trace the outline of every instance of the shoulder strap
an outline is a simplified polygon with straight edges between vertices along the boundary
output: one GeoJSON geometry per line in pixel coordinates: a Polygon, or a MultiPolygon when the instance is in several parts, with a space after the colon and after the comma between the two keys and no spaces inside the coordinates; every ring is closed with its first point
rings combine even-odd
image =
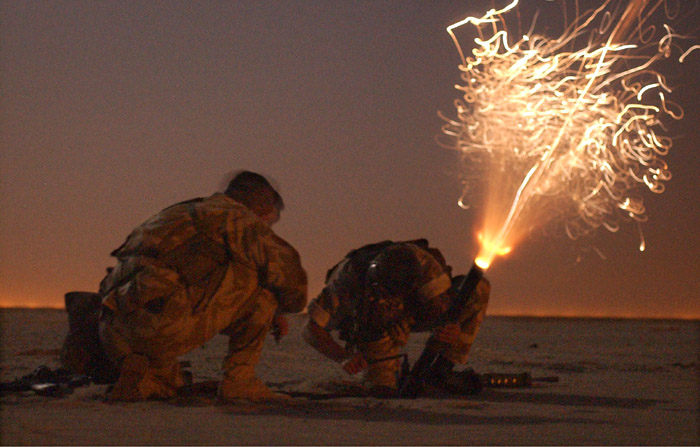
{"type": "Polygon", "coordinates": [[[429,241],[424,238],[414,240],[404,241],[401,243],[409,243],[417,246],[427,252],[447,271],[451,274],[452,267],[448,265],[444,256],[439,249],[429,246],[429,241]]]}

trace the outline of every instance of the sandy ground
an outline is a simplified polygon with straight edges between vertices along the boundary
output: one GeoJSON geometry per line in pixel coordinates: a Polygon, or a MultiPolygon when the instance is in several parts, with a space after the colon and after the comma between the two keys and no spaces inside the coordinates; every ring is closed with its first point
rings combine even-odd
{"type": "MultiPolygon", "coordinates": [[[[191,398],[139,403],[104,403],[105,386],[93,385],[77,388],[74,393],[62,398],[42,397],[31,392],[10,394],[0,399],[0,433],[2,445],[438,445],[698,445],[700,441],[700,322],[672,321],[534,319],[487,317],[473,350],[470,366],[479,372],[530,372],[535,376],[558,376],[560,381],[525,389],[488,389],[473,397],[427,397],[411,400],[360,397],[313,400],[300,396],[286,404],[253,404],[217,405],[211,394],[203,393],[191,398]]],[[[1,313],[0,377],[5,382],[32,372],[38,365],[58,366],[58,349],[68,326],[65,311],[3,309],[1,313]]],[[[258,369],[259,376],[275,390],[324,393],[349,376],[306,346],[300,336],[302,318],[290,317],[291,333],[277,346],[270,338],[258,369]]],[[[187,355],[196,382],[215,380],[226,345],[225,338],[219,337],[187,355]]],[[[407,348],[410,359],[416,360],[426,334],[416,334],[407,348]]]]}

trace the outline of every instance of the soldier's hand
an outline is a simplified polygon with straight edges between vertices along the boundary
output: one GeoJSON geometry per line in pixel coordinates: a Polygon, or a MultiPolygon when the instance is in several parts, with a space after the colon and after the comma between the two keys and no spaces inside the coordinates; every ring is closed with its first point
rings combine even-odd
{"type": "Polygon", "coordinates": [[[289,331],[289,325],[287,320],[285,316],[281,314],[277,314],[273,317],[272,326],[272,332],[276,342],[279,343],[282,337],[286,336],[289,331]]]}
{"type": "Polygon", "coordinates": [[[356,353],[353,357],[348,360],[342,367],[347,373],[353,375],[358,373],[362,371],[367,368],[368,364],[366,360],[361,353],[356,353]]]}
{"type": "Polygon", "coordinates": [[[462,333],[458,325],[456,324],[447,324],[447,325],[436,328],[433,334],[436,340],[445,343],[449,345],[455,345],[461,341],[462,333]]]}

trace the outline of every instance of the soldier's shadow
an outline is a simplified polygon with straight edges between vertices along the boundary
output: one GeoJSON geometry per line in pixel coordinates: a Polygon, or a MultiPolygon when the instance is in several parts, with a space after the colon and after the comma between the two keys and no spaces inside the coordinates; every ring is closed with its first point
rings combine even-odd
{"type": "Polygon", "coordinates": [[[436,411],[432,405],[429,409],[403,407],[390,404],[386,401],[369,400],[365,398],[343,398],[335,400],[313,401],[301,401],[296,398],[294,402],[284,403],[252,404],[248,403],[239,405],[230,404],[219,407],[224,413],[238,415],[267,415],[282,416],[307,420],[311,419],[326,420],[348,420],[370,422],[399,422],[403,424],[432,425],[525,425],[558,423],[601,424],[609,423],[605,420],[575,416],[560,416],[516,414],[500,414],[496,416],[480,414],[480,408],[465,412],[458,408],[448,408],[444,411],[436,411]]]}
{"type": "MultiPolygon", "coordinates": [[[[531,424],[564,423],[605,424],[610,421],[588,417],[583,417],[575,412],[549,412],[542,414],[504,412],[496,416],[480,414],[489,403],[524,403],[536,405],[554,405],[572,407],[634,409],[643,409],[667,402],[662,400],[567,394],[531,389],[487,389],[476,395],[464,396],[436,394],[416,400],[391,398],[387,399],[337,393],[299,393],[289,392],[295,398],[287,402],[257,403],[244,402],[220,405],[221,410],[230,414],[244,414],[279,415],[307,419],[399,422],[432,425],[459,424],[464,425],[495,424],[531,424]],[[421,399],[425,406],[421,409],[421,399]]],[[[211,385],[202,385],[194,395],[213,397],[211,385]]]]}

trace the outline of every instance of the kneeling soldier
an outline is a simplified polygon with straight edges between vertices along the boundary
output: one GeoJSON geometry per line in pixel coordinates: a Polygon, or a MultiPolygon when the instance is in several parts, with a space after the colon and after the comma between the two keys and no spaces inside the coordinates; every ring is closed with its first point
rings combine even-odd
{"type": "Polygon", "coordinates": [[[259,359],[265,337],[272,327],[287,328],[282,314],[301,311],[305,307],[307,278],[296,250],[272,231],[270,226],[278,221],[283,205],[282,199],[265,178],[252,172],[242,172],[231,181],[225,192],[176,204],[165,209],[134,229],[122,246],[112,253],[118,261],[101,283],[102,315],[99,325],[100,344],[107,356],[118,367],[119,377],[110,396],[114,400],[141,400],[156,397],[172,397],[185,382],[177,357],[203,344],[219,333],[229,335],[229,351],[223,363],[223,377],[219,385],[219,397],[223,400],[239,399],[262,400],[283,397],[270,391],[255,375],[254,369],[259,359]]]}
{"type": "Polygon", "coordinates": [[[394,396],[398,387],[399,351],[407,342],[410,332],[433,331],[428,343],[438,343],[447,346],[439,366],[440,371],[433,371],[433,385],[440,386],[440,379],[457,364],[465,364],[471,347],[485,313],[491,287],[486,279],[482,279],[458,316],[445,324],[445,316],[459,298],[452,283],[451,270],[438,250],[430,247],[425,239],[406,242],[387,241],[368,245],[352,251],[327,273],[325,289],[309,304],[308,321],[303,333],[304,339],[321,354],[339,363],[348,374],[355,374],[365,370],[364,380],[370,384],[370,393],[383,396],[394,396]],[[344,347],[330,334],[338,330],[338,338],[345,343],[344,347]]]}

